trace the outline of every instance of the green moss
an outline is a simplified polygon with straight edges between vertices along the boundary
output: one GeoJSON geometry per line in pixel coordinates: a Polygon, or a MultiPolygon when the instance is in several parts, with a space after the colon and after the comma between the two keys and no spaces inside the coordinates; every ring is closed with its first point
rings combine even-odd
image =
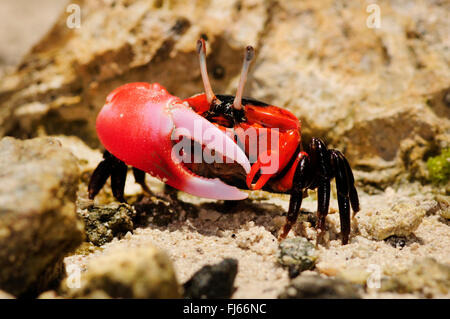
{"type": "Polygon", "coordinates": [[[435,157],[430,157],[427,161],[427,166],[429,173],[429,179],[434,183],[439,184],[448,182],[450,178],[450,148],[448,148],[443,150],[441,154],[435,157]]]}

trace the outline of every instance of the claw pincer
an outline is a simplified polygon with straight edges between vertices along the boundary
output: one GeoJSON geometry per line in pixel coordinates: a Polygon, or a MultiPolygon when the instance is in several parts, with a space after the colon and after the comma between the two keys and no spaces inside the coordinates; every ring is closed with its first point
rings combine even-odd
{"type": "Polygon", "coordinates": [[[170,94],[160,84],[138,83],[130,83],[122,86],[113,91],[107,98],[105,105],[99,114],[96,123],[99,139],[108,151],[126,164],[148,173],[158,178],[171,186],[195,195],[215,199],[225,199],[234,200],[247,198],[247,194],[232,186],[226,184],[218,179],[209,179],[198,176],[186,168],[179,154],[174,154],[174,147],[181,136],[203,143],[208,143],[214,150],[239,163],[249,172],[250,165],[244,152],[230,138],[214,125],[196,113],[178,98],[170,94]],[[209,139],[204,138],[206,131],[209,139]]]}

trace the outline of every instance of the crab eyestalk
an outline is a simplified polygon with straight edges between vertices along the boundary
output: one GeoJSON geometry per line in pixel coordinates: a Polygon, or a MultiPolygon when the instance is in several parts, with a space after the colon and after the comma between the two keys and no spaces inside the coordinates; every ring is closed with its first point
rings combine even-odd
{"type": "Polygon", "coordinates": [[[212,89],[209,79],[207,71],[206,58],[206,47],[204,39],[199,39],[197,42],[197,50],[199,57],[200,66],[201,74],[203,82],[208,103],[211,104],[216,98],[216,97],[212,89]]]}
{"type": "Polygon", "coordinates": [[[233,104],[234,109],[238,110],[242,109],[242,98],[246,81],[250,63],[254,56],[254,48],[251,46],[247,46],[246,51],[244,58],[241,75],[239,83],[233,104]]]}

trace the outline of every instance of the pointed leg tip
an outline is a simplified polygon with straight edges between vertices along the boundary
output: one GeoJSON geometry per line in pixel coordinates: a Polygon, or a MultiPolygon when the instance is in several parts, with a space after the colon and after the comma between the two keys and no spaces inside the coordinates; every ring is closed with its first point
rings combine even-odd
{"type": "Polygon", "coordinates": [[[114,196],[118,202],[123,203],[127,203],[127,202],[122,194],[122,196],[118,196],[116,195],[114,196]]]}
{"type": "Polygon", "coordinates": [[[280,242],[286,238],[290,231],[292,227],[292,223],[291,225],[288,221],[283,227],[280,233],[279,234],[278,238],[278,242],[280,242]]]}
{"type": "Polygon", "coordinates": [[[348,236],[343,236],[342,241],[342,245],[347,245],[349,241],[349,240],[348,236]]]}

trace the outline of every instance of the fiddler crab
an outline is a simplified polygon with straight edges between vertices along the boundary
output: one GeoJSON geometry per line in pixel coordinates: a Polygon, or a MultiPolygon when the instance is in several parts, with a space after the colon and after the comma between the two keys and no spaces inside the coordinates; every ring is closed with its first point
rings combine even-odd
{"type": "Polygon", "coordinates": [[[289,208],[286,221],[279,235],[280,240],[285,239],[297,219],[303,199],[309,190],[317,189],[318,205],[317,211],[318,221],[316,226],[323,234],[330,201],[330,181],[335,177],[340,218],[342,244],[348,244],[350,229],[350,207],[355,213],[359,211],[359,201],[352,171],[348,162],[340,150],[328,149],[321,139],[315,137],[304,150],[301,141],[301,125],[299,120],[288,110],[250,98],[244,98],[243,93],[249,67],[255,51],[250,45],[246,49],[242,70],[236,95],[214,95],[207,73],[205,40],[200,39],[197,44],[201,73],[205,92],[185,99],[171,95],[161,84],[140,82],[126,84],[117,88],[110,93],[96,120],[96,127],[99,138],[105,148],[104,158],[93,172],[88,187],[89,198],[93,200],[110,176],[113,195],[116,199],[123,202],[127,166],[132,166],[135,179],[145,192],[151,192],[145,182],[145,174],[148,173],[174,188],[199,197],[221,200],[243,200],[249,195],[239,189],[257,190],[261,189],[269,192],[290,194],[289,208]]]}

